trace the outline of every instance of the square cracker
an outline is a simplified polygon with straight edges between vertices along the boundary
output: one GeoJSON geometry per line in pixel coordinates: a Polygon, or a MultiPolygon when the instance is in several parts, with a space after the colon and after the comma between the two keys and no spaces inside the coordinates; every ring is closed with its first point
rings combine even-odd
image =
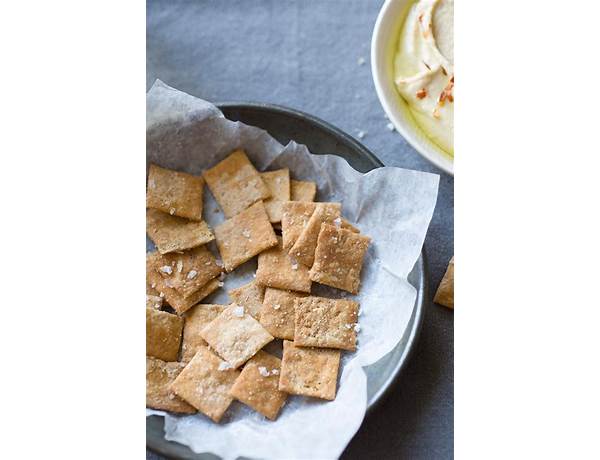
{"type": "Polygon", "coordinates": [[[229,272],[266,249],[277,245],[277,239],[262,202],[258,202],[215,228],[216,242],[226,270],[229,272]]]}
{"type": "Polygon", "coordinates": [[[253,281],[227,292],[230,299],[238,305],[244,306],[246,311],[253,317],[258,320],[260,316],[261,311],[265,294],[265,287],[260,285],[254,279],[253,281]]]}
{"type": "Polygon", "coordinates": [[[354,301],[342,299],[332,299],[313,296],[295,299],[295,317],[294,344],[298,346],[336,348],[352,351],[356,349],[356,335],[359,304],[354,301]]]}
{"type": "Polygon", "coordinates": [[[263,306],[261,310],[260,322],[270,334],[277,338],[292,340],[294,339],[295,308],[294,303],[295,299],[307,296],[304,294],[296,293],[289,291],[270,288],[266,288],[263,306]]]}
{"type": "Polygon", "coordinates": [[[264,286],[310,293],[312,283],[309,276],[309,268],[295,261],[283,248],[281,238],[278,237],[278,245],[263,252],[258,257],[258,267],[256,273],[256,282],[264,286]]]}
{"type": "Polygon", "coordinates": [[[321,226],[324,223],[332,224],[335,219],[340,218],[341,210],[341,203],[317,203],[316,208],[293,246],[290,250],[290,254],[302,263],[308,267],[312,267],[314,260],[314,255],[321,226]]]}
{"type": "Polygon", "coordinates": [[[452,257],[442,280],[437,290],[434,298],[434,302],[447,307],[453,309],[454,303],[454,257],[452,257]]]}
{"type": "Polygon", "coordinates": [[[166,361],[177,361],[181,339],[183,324],[183,319],[176,315],[146,307],[146,355],[151,356],[166,361]]]}
{"type": "Polygon", "coordinates": [[[237,368],[247,361],[274,338],[266,331],[262,325],[246,312],[243,306],[232,304],[201,331],[201,336],[219,356],[230,364],[233,368],[237,368]]]}
{"type": "Polygon", "coordinates": [[[316,203],[290,201],[282,204],[282,225],[283,248],[288,251],[291,249],[307,224],[316,207],[316,203]]]}
{"type": "Polygon", "coordinates": [[[166,213],[198,221],[202,220],[203,192],[204,181],[202,177],[192,175],[167,169],[151,164],[149,170],[146,200],[146,206],[149,208],[157,209],[166,213]]]}
{"type": "Polygon", "coordinates": [[[314,202],[316,195],[316,183],[307,181],[303,181],[291,180],[291,196],[290,200],[293,201],[314,202]]]}
{"type": "Polygon", "coordinates": [[[218,423],[229,406],[233,399],[228,393],[241,372],[229,368],[225,362],[211,352],[207,347],[201,346],[193,358],[171,385],[171,389],[175,394],[218,423]]]}
{"type": "Polygon", "coordinates": [[[290,200],[290,182],[289,169],[285,168],[280,170],[264,172],[260,174],[271,194],[271,197],[264,200],[264,204],[271,223],[277,223],[281,222],[282,210],[282,203],[290,200]]]}
{"type": "Polygon", "coordinates": [[[154,266],[164,280],[167,286],[174,289],[185,298],[188,298],[201,288],[209,281],[215,278],[222,272],[222,268],[218,265],[215,257],[205,246],[201,246],[182,253],[172,253],[161,255],[156,257],[154,266]]]}
{"type": "Polygon", "coordinates": [[[181,358],[181,362],[189,362],[194,356],[200,347],[207,345],[206,341],[201,337],[200,332],[203,328],[223,312],[226,307],[225,305],[207,304],[197,304],[184,314],[185,321],[183,329],[183,334],[181,358]]]}
{"type": "Polygon", "coordinates": [[[313,266],[310,270],[310,279],[318,283],[345,290],[354,294],[358,294],[360,283],[360,275],[365,255],[370,242],[369,237],[327,224],[323,224],[318,237],[313,266]]]}
{"type": "Polygon", "coordinates": [[[227,218],[231,218],[258,201],[268,198],[271,194],[258,172],[252,164],[243,150],[237,150],[212,168],[204,171],[203,175],[211,191],[227,218]]]}
{"type": "Polygon", "coordinates": [[[157,265],[157,259],[161,256],[156,252],[147,254],[146,265],[146,271],[147,283],[154,287],[159,294],[164,297],[169,305],[180,315],[223,285],[223,283],[217,278],[211,280],[186,299],[177,291],[174,288],[167,286],[166,281],[158,272],[155,267],[161,265],[157,265]]]}
{"type": "Polygon", "coordinates": [[[154,209],[146,209],[146,232],[161,254],[184,250],[203,245],[215,239],[206,222],[202,221],[192,221],[179,217],[170,215],[154,209]]]}
{"type": "Polygon", "coordinates": [[[271,420],[275,420],[280,410],[284,404],[287,398],[287,394],[278,389],[279,377],[281,365],[281,359],[260,350],[254,357],[247,362],[230,391],[231,396],[255,410],[271,420]]]}
{"type": "Polygon", "coordinates": [[[304,348],[296,347],[292,341],[283,340],[283,357],[281,367],[279,386],[280,390],[290,394],[309,396],[329,400],[335,399],[341,351],[313,348],[304,348]]]}
{"type": "Polygon", "coordinates": [[[146,407],[159,410],[164,410],[172,412],[191,414],[196,413],[196,409],[175,395],[169,388],[171,384],[183,369],[185,364],[178,362],[167,362],[147,356],[146,361],[146,407]]]}

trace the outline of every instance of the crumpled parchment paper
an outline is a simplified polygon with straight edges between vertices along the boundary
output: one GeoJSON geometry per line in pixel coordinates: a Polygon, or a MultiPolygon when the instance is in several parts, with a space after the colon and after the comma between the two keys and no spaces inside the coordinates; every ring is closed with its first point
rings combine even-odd
{"type": "MultiPolygon", "coordinates": [[[[439,176],[392,167],[379,168],[364,174],[357,172],[342,158],[332,155],[311,155],[306,147],[292,142],[284,147],[262,129],[227,120],[214,105],[170,87],[157,80],[147,95],[147,162],[194,174],[214,165],[236,148],[243,148],[258,170],[289,168],[293,178],[318,182],[317,200],[342,202],[342,214],[372,240],[363,268],[360,294],[354,297],[360,304],[358,348],[355,353],[343,353],[336,400],[328,402],[291,395],[275,423],[235,401],[220,424],[215,424],[202,415],[178,416],[159,411],[147,410],[147,415],[165,416],[165,438],[187,445],[196,453],[209,452],[226,459],[241,457],[275,459],[338,458],[361,424],[367,407],[367,377],[362,368],[377,361],[393,349],[403,336],[414,306],[416,291],[406,279],[418,258],[436,202],[439,176]]],[[[225,291],[250,281],[256,268],[256,257],[228,275],[223,289],[202,302],[229,304],[225,291]]],[[[222,221],[224,216],[206,188],[204,215],[211,228],[222,221]]],[[[312,294],[338,298],[350,295],[315,283],[312,294]]],[[[277,354],[276,343],[267,349],[277,354]]]]}

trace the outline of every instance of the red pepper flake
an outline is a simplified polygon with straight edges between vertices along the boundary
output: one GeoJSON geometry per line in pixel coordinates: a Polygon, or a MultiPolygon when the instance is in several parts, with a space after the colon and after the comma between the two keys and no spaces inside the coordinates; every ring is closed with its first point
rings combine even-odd
{"type": "Polygon", "coordinates": [[[427,92],[425,88],[423,88],[418,91],[417,90],[416,96],[417,98],[422,99],[426,97],[427,96],[427,92]]]}

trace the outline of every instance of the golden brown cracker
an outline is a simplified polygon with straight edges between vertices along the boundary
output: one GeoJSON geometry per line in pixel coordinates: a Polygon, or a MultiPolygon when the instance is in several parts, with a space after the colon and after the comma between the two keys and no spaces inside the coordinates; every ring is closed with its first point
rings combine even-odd
{"type": "Polygon", "coordinates": [[[256,273],[256,282],[264,286],[310,293],[312,283],[309,274],[309,268],[293,259],[282,247],[282,240],[278,236],[278,245],[262,252],[258,257],[258,267],[256,273]]]}
{"type": "Polygon", "coordinates": [[[293,201],[312,202],[315,200],[317,188],[316,187],[316,183],[307,181],[298,181],[291,179],[291,196],[290,200],[293,201]]]}
{"type": "Polygon", "coordinates": [[[228,295],[231,300],[238,305],[244,306],[246,311],[253,317],[258,320],[259,318],[265,294],[265,287],[260,285],[254,280],[251,282],[228,291],[228,295]]]}
{"type": "Polygon", "coordinates": [[[149,172],[147,188],[146,205],[149,208],[157,209],[166,213],[198,221],[202,220],[203,191],[204,181],[202,177],[192,175],[185,173],[162,168],[152,163],[149,168],[149,172]]]}
{"type": "Polygon", "coordinates": [[[307,224],[316,207],[315,203],[289,201],[282,204],[282,221],[281,225],[282,229],[283,247],[285,250],[289,251],[295,243],[307,224]]]}
{"type": "Polygon", "coordinates": [[[183,326],[183,318],[163,311],[156,310],[152,308],[146,308],[146,355],[151,356],[166,361],[176,361],[178,356],[183,326]]]}
{"type": "Polygon", "coordinates": [[[271,288],[267,288],[265,292],[264,301],[261,311],[260,322],[273,337],[283,339],[294,340],[294,335],[295,310],[294,301],[299,297],[305,297],[306,294],[297,293],[285,290],[271,288]]]}
{"type": "Polygon", "coordinates": [[[146,407],[158,410],[163,410],[178,413],[191,414],[196,413],[196,409],[175,395],[170,389],[171,384],[183,369],[185,365],[179,362],[167,362],[151,357],[146,357],[146,407]]]}
{"type": "Polygon", "coordinates": [[[185,312],[184,316],[185,320],[183,331],[183,337],[181,351],[181,362],[188,362],[194,357],[200,346],[207,346],[206,341],[200,336],[200,331],[226,309],[226,305],[206,304],[197,304],[189,310],[185,312]]]}
{"type": "Polygon", "coordinates": [[[179,217],[170,215],[157,210],[148,208],[146,212],[146,232],[157,248],[160,253],[164,254],[176,251],[181,251],[199,246],[214,240],[214,236],[205,221],[192,221],[179,217]]]}
{"type": "Polygon", "coordinates": [[[439,285],[436,293],[434,298],[434,302],[447,307],[453,309],[454,303],[454,257],[452,257],[442,280],[439,285]]]}
{"type": "Polygon", "coordinates": [[[290,200],[290,182],[289,169],[285,168],[280,170],[264,172],[260,174],[271,194],[271,197],[264,200],[265,208],[271,223],[277,223],[281,222],[282,212],[282,203],[290,200]]]}

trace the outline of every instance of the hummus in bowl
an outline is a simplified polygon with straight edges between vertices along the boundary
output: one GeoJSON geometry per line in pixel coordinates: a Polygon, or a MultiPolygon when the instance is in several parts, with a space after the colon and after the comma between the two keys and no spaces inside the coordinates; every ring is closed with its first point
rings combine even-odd
{"type": "Polygon", "coordinates": [[[378,96],[386,113],[398,131],[424,157],[448,173],[453,175],[453,112],[454,108],[453,17],[453,0],[387,0],[378,17],[373,34],[371,55],[373,77],[378,96]]]}

